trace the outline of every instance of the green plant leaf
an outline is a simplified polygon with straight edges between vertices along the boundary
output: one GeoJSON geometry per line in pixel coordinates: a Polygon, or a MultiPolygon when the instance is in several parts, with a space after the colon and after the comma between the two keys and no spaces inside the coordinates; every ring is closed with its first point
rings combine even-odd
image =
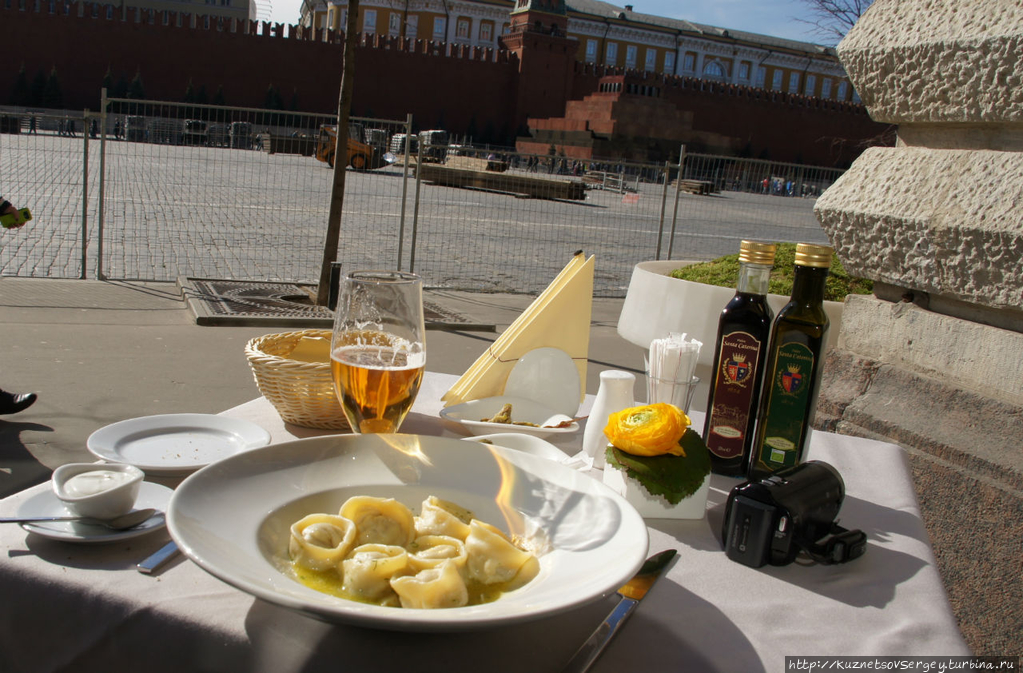
{"type": "MultiPolygon", "coordinates": [[[[671,272],[670,277],[717,286],[733,288],[737,285],[739,273],[739,254],[733,254],[709,261],[680,268],[671,272]]],[[[850,276],[834,255],[825,287],[825,299],[831,301],[843,301],[848,294],[872,294],[872,281],[850,276]]],[[[794,266],[796,245],[792,243],[778,243],[774,266],[771,272],[768,291],[773,294],[784,296],[791,295],[794,273],[794,266]]]]}
{"type": "Polygon", "coordinates": [[[690,427],[679,441],[687,456],[662,455],[658,456],[636,456],[625,452],[613,446],[609,446],[606,451],[606,462],[611,468],[625,471],[627,475],[637,481],[653,496],[662,496],[672,505],[676,505],[685,498],[694,494],[700,487],[711,468],[709,453],[701,437],[690,427]]]}

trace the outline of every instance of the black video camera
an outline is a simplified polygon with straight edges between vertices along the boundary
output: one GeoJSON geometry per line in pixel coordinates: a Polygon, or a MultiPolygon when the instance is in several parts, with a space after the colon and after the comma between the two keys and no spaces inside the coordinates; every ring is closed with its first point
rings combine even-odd
{"type": "Polygon", "coordinates": [[[782,566],[793,562],[801,551],[818,563],[827,564],[843,563],[860,557],[866,550],[866,535],[858,530],[848,531],[835,522],[844,498],[844,482],[835,468],[821,461],[809,461],[780,471],[764,479],[740,484],[731,491],[727,502],[723,530],[724,548],[729,559],[757,569],[767,564],[782,566]]]}

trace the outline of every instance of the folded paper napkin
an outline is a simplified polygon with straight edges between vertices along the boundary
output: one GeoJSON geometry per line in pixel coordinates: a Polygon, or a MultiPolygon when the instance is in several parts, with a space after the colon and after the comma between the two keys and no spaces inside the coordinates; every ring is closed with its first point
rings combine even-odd
{"type": "Polygon", "coordinates": [[[587,258],[581,252],[576,254],[570,262],[531,305],[520,315],[443,396],[445,407],[471,400],[502,395],[510,372],[521,357],[532,350],[543,347],[559,348],[569,354],[575,363],[582,383],[580,403],[585,393],[585,386],[592,302],[594,270],[594,256],[587,258]]]}
{"type": "Polygon", "coordinates": [[[290,354],[288,359],[309,363],[329,363],[330,359],[330,340],[322,337],[302,337],[290,354]]]}
{"type": "Polygon", "coordinates": [[[647,359],[647,375],[658,382],[663,381],[669,389],[674,382],[688,383],[693,377],[702,347],[702,342],[688,337],[685,333],[670,333],[667,338],[656,339],[651,342],[647,359]]]}

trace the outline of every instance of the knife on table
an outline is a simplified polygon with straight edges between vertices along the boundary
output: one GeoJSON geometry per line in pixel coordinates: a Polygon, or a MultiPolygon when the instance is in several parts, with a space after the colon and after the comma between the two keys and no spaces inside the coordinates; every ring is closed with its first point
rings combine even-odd
{"type": "Polygon", "coordinates": [[[140,573],[147,574],[153,574],[166,563],[174,557],[179,551],[177,544],[172,540],[156,552],[138,564],[137,569],[140,573]]]}
{"type": "Polygon", "coordinates": [[[619,602],[609,615],[577,651],[562,670],[562,673],[585,673],[597,659],[614,636],[672,559],[677,554],[677,550],[672,549],[663,551],[648,558],[635,576],[616,592],[622,597],[619,602]]]}

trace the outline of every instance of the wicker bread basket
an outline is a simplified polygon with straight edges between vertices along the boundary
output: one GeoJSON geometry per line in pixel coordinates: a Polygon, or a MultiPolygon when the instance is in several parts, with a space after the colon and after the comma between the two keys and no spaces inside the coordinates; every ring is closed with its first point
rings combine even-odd
{"type": "Polygon", "coordinates": [[[341,430],[351,430],[333,390],[329,363],[311,363],[292,360],[288,357],[303,337],[321,337],[330,340],[332,331],[311,329],[283,333],[269,334],[251,339],[245,346],[245,354],[252,369],[257,386],[262,395],[270,401],[285,422],[304,427],[341,430]]]}

